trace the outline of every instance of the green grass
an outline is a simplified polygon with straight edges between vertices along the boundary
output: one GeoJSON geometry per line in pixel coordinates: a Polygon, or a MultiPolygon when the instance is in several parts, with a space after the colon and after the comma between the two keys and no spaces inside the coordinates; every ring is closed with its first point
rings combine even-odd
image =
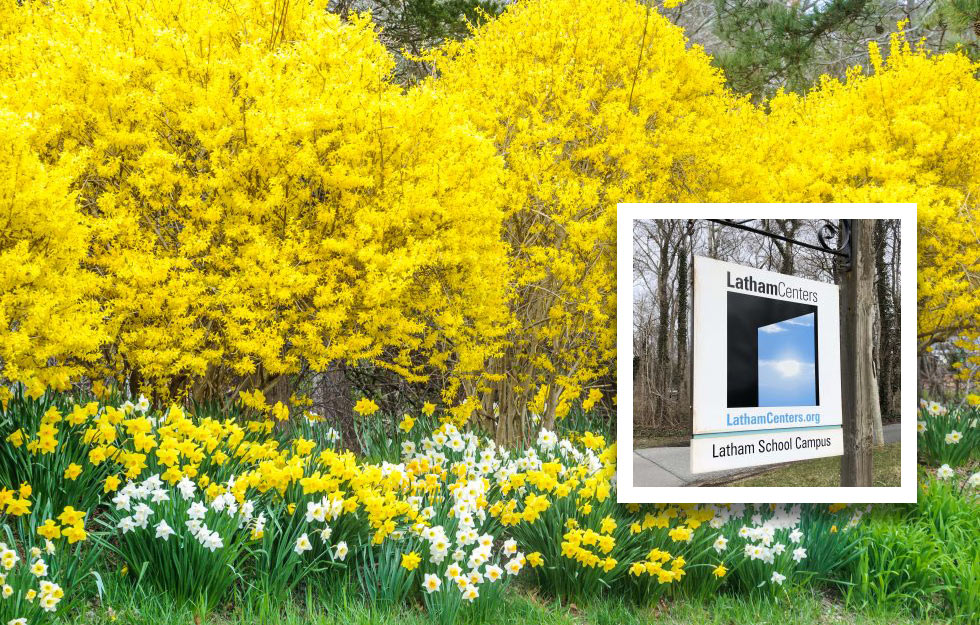
{"type": "Polygon", "coordinates": [[[691,435],[687,434],[680,435],[653,437],[640,437],[634,438],[633,449],[643,449],[661,447],[686,447],[690,446],[691,435]]]}
{"type": "MultiPolygon", "coordinates": [[[[774,469],[763,474],[735,481],[725,486],[782,487],[805,486],[840,486],[840,456],[797,462],[774,469]]],[[[895,442],[875,449],[873,453],[873,487],[900,487],[900,443],[895,442]]]]}
{"type": "MultiPolygon", "coordinates": [[[[928,625],[952,622],[915,617],[903,611],[868,614],[845,609],[839,600],[808,589],[789,589],[779,597],[719,595],[703,602],[685,600],[642,606],[616,599],[599,599],[584,605],[566,604],[540,598],[525,591],[514,592],[502,599],[493,619],[494,625],[585,625],[640,625],[654,622],[664,625],[734,625],[745,623],[756,625],[889,625],[893,623],[928,625]]],[[[214,612],[206,619],[198,621],[189,609],[174,609],[171,602],[161,597],[134,596],[122,601],[116,608],[94,607],[71,621],[60,621],[58,625],[192,625],[249,625],[258,624],[281,625],[426,625],[430,622],[421,608],[401,608],[394,610],[381,610],[370,607],[354,590],[344,586],[337,588],[308,590],[305,597],[283,606],[279,614],[262,619],[249,612],[247,604],[232,612],[214,612]]]]}

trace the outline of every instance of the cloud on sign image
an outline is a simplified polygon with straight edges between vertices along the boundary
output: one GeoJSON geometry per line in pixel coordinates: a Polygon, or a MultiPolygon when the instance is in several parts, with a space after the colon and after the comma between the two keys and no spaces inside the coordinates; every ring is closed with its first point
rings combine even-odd
{"type": "Polygon", "coordinates": [[[760,327],[758,331],[758,406],[816,406],[816,345],[813,312],[801,316],[760,327]]]}

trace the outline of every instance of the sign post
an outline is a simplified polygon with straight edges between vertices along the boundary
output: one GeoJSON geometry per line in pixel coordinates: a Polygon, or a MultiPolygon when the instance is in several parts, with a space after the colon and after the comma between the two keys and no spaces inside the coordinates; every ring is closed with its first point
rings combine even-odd
{"type": "Polygon", "coordinates": [[[691,471],[697,473],[840,455],[843,451],[840,334],[840,296],[838,286],[701,257],[694,258],[693,339],[693,435],[691,445],[691,471]]]}
{"type": "Polygon", "coordinates": [[[878,387],[875,377],[873,353],[874,285],[875,274],[872,236],[873,224],[871,220],[853,220],[851,231],[854,270],[844,274],[841,281],[842,307],[843,354],[845,434],[846,446],[841,465],[841,486],[871,486],[873,474],[873,433],[874,415],[878,405],[878,387]]]}

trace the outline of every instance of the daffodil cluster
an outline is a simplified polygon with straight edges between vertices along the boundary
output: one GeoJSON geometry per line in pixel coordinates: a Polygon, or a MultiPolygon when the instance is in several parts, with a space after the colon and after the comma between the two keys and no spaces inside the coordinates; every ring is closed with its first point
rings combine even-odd
{"type": "Polygon", "coordinates": [[[970,404],[950,408],[935,401],[920,399],[919,406],[919,417],[917,424],[919,450],[930,465],[940,465],[959,466],[967,462],[980,446],[980,408],[970,404]]]}
{"type": "Polygon", "coordinates": [[[46,540],[43,547],[29,547],[23,559],[15,546],[0,541],[0,619],[4,622],[27,622],[29,618],[33,621],[39,613],[54,613],[65,594],[61,586],[51,579],[51,570],[45,558],[53,556],[56,552],[56,546],[52,541],[46,540]]]}
{"type": "MultiPolygon", "coordinates": [[[[464,611],[480,614],[490,609],[511,578],[524,573],[547,592],[566,597],[594,594],[612,586],[647,597],[688,587],[758,587],[761,582],[779,587],[810,560],[811,541],[836,541],[858,521],[833,508],[835,526],[807,529],[807,510],[686,505],[620,505],[615,502],[615,448],[594,432],[560,434],[543,427],[524,448],[509,448],[454,423],[453,415],[433,416],[433,408],[391,422],[396,437],[375,451],[378,461],[368,462],[335,445],[336,431],[322,418],[281,422],[271,410],[196,415],[175,404],[155,411],[140,400],[51,406],[41,403],[35,427],[20,426],[25,441],[39,440],[42,428],[60,426],[55,454],[5,441],[11,450],[50,462],[50,488],[98,477],[94,504],[58,503],[28,486],[0,491],[0,503],[12,514],[33,515],[31,496],[45,502],[35,527],[39,538],[81,545],[92,530],[89,513],[98,508],[97,523],[112,536],[108,544],[127,568],[180,600],[215,602],[226,596],[236,579],[229,571],[246,571],[268,586],[288,590],[311,575],[345,569],[354,572],[370,598],[399,602],[414,596],[448,624],[464,611]]],[[[61,498],[80,495],[67,488],[61,498]]]]}

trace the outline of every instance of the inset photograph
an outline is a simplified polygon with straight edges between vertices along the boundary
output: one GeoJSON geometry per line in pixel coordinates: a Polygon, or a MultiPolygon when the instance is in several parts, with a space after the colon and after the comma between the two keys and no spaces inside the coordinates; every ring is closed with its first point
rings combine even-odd
{"type": "MultiPolygon", "coordinates": [[[[619,473],[621,501],[710,501],[696,491],[724,488],[736,500],[753,501],[759,489],[793,489],[788,501],[803,501],[801,488],[828,501],[914,500],[914,479],[903,482],[903,463],[914,462],[914,423],[902,424],[902,244],[916,212],[907,205],[807,205],[806,213],[890,215],[882,218],[655,218],[649,205],[621,205],[619,255],[620,359],[632,366],[619,368],[619,473]],[[909,430],[904,439],[912,449],[903,453],[903,429],[909,430]],[[669,492],[674,499],[645,498],[669,492]]],[[[799,205],[752,205],[751,209],[786,215],[801,213],[799,205]]]]}

